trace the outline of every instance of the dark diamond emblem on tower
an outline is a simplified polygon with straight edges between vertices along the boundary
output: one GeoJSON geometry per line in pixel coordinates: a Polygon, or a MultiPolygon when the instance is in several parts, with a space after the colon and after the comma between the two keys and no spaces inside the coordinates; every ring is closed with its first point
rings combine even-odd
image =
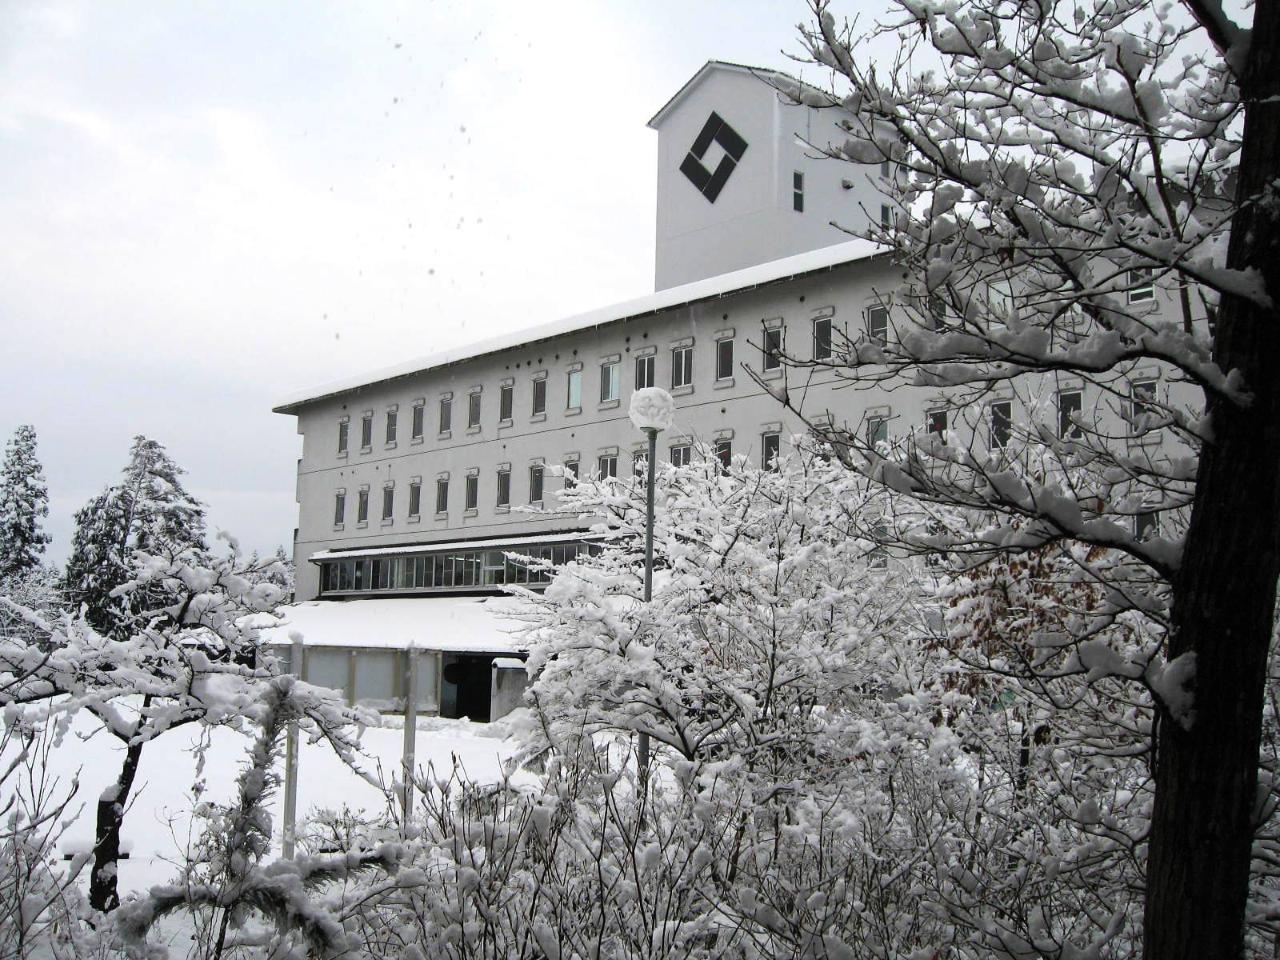
{"type": "Polygon", "coordinates": [[[712,112],[681,165],[680,170],[706,198],[709,202],[714,203],[745,152],[748,145],[744,139],[716,113],[712,112]],[[714,171],[709,171],[703,162],[713,142],[724,151],[714,171]]]}

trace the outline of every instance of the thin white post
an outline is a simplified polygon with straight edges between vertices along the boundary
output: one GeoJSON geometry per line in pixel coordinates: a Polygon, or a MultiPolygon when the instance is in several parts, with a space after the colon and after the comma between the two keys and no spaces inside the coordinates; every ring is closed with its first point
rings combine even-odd
{"type": "Polygon", "coordinates": [[[412,644],[406,652],[405,684],[404,727],[402,754],[402,783],[403,795],[402,799],[404,823],[407,827],[412,811],[413,787],[413,779],[415,767],[416,739],[417,662],[419,653],[412,644]]]}
{"type": "MultiPolygon", "coordinates": [[[[284,815],[282,853],[285,859],[292,859],[295,854],[299,751],[298,746],[298,725],[296,719],[291,719],[288,723],[286,738],[285,784],[284,815]]],[[[295,637],[292,642],[290,661],[290,671],[298,681],[303,681],[304,677],[303,663],[304,653],[303,643],[301,637],[295,637]]]]}

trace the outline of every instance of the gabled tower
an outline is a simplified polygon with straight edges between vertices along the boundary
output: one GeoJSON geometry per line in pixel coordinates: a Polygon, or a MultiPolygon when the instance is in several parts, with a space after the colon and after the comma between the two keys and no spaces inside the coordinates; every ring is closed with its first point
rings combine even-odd
{"type": "Polygon", "coordinates": [[[707,62],[647,123],[658,132],[658,159],[655,289],[659,290],[849,240],[851,236],[831,223],[858,230],[883,213],[882,169],[877,165],[861,167],[823,157],[812,147],[843,143],[849,136],[837,126],[840,109],[819,109],[788,103],[773,84],[795,81],[780,72],[712,60],[707,62]]]}

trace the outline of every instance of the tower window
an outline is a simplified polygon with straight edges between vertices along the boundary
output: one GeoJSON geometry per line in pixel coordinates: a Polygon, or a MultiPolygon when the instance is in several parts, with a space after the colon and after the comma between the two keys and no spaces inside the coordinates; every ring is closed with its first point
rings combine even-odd
{"type": "Polygon", "coordinates": [[[793,173],[793,210],[796,212],[803,212],[804,208],[804,174],[798,170],[793,173]]]}

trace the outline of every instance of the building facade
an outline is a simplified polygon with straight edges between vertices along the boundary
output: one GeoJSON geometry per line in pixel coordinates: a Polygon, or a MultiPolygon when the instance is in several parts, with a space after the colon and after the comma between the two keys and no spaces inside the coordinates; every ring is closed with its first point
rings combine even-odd
{"type": "MultiPolygon", "coordinates": [[[[783,389],[808,418],[825,417],[881,441],[915,432],[963,429],[990,446],[1003,446],[1014,420],[1055,421],[1064,437],[1073,429],[1072,417],[1099,402],[1070,377],[1047,380],[1039,409],[996,388],[978,410],[957,409],[941,388],[855,389],[839,375],[836,352],[843,343],[892,337],[891,301],[902,275],[884,251],[831,225],[832,220],[860,229],[870,217],[890,216],[882,190],[891,170],[824,159],[811,146],[842,137],[831,112],[785,104],[770,84],[779,74],[711,61],[649,121],[659,139],[656,292],[641,298],[295,394],[274,409],[295,418],[304,443],[297,474],[296,596],[301,601],[496,593],[507,583],[537,583],[540,576],[510,559],[511,551],[561,563],[583,548],[586,521],[553,512],[558,492],[577,475],[630,478],[646,442],[628,421],[628,397],[637,387],[660,386],[674,394],[678,410],[675,427],[660,438],[659,456],[679,464],[701,449],[766,463],[805,425],[774,396],[783,389]]],[[[1136,401],[1168,391],[1160,370],[1143,368],[1119,387],[1136,401]]],[[[1164,294],[1151,287],[1148,308],[1164,309],[1164,294]]]]}

